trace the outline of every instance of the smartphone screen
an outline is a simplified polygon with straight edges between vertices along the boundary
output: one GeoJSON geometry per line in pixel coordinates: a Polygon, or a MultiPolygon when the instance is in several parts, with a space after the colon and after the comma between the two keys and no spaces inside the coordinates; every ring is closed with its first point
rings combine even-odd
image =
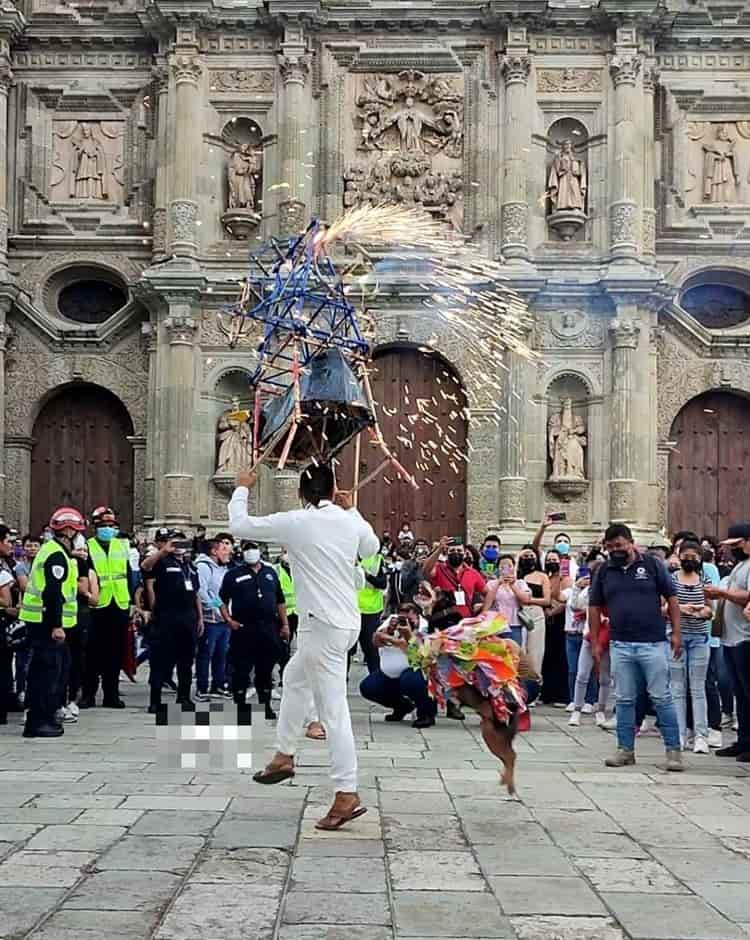
{"type": "Polygon", "coordinates": [[[556,522],[561,522],[566,521],[567,515],[566,517],[566,512],[554,512],[549,514],[549,520],[556,522]]]}
{"type": "Polygon", "coordinates": [[[590,570],[588,566],[581,566],[578,571],[578,578],[585,578],[590,576],[590,570]]]}
{"type": "Polygon", "coordinates": [[[569,576],[570,570],[570,559],[565,557],[561,558],[560,572],[563,578],[569,576]]]}

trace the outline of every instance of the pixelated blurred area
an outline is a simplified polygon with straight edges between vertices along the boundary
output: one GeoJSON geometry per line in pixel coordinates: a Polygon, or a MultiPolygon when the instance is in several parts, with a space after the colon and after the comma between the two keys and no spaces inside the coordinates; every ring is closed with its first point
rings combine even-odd
{"type": "Polygon", "coordinates": [[[195,706],[185,707],[174,704],[163,704],[156,716],[156,727],[159,765],[171,769],[247,770],[252,768],[252,706],[226,705],[222,703],[207,703],[206,707],[195,706]]]}

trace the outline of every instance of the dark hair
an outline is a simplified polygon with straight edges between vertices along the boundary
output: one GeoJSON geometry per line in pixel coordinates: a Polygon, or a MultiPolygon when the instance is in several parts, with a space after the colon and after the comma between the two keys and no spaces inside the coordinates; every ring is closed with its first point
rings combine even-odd
{"type": "Polygon", "coordinates": [[[317,507],[321,501],[332,499],[335,487],[335,480],[332,468],[326,464],[311,464],[302,473],[300,479],[300,493],[304,501],[317,507]]]}
{"type": "Polygon", "coordinates": [[[565,532],[559,532],[555,537],[555,542],[561,538],[565,538],[567,539],[569,543],[573,541],[572,540],[570,536],[565,532]]]}
{"type": "Polygon", "coordinates": [[[495,541],[499,544],[502,544],[502,541],[499,535],[493,534],[487,534],[484,539],[482,546],[486,545],[490,541],[495,541]]]}
{"type": "Polygon", "coordinates": [[[504,560],[510,560],[515,565],[516,560],[514,556],[510,553],[506,553],[499,556],[498,561],[498,566],[504,560]]]}
{"type": "Polygon", "coordinates": [[[696,552],[702,559],[703,551],[702,547],[698,541],[686,538],[682,542],[680,549],[680,554],[688,549],[696,552]]]}
{"type": "Polygon", "coordinates": [[[400,614],[415,614],[420,615],[420,611],[416,604],[408,602],[406,602],[399,605],[397,611],[400,614]]]}
{"type": "Polygon", "coordinates": [[[28,533],[22,537],[22,544],[24,545],[28,542],[35,542],[41,544],[42,538],[39,536],[28,533]]]}
{"type": "Polygon", "coordinates": [[[11,528],[3,524],[0,524],[0,542],[5,541],[5,539],[9,537],[11,533],[11,528]]]}
{"type": "Polygon", "coordinates": [[[603,559],[603,552],[601,548],[597,546],[593,546],[588,552],[585,558],[586,563],[590,566],[592,562],[596,561],[598,559],[603,559]]]}
{"type": "Polygon", "coordinates": [[[672,541],[672,551],[678,542],[683,541],[700,542],[698,535],[693,530],[682,530],[674,534],[672,541]]]}
{"type": "Polygon", "coordinates": [[[718,542],[716,538],[712,536],[707,535],[703,535],[700,540],[701,542],[705,541],[709,543],[715,551],[718,547],[718,542]]]}
{"type": "Polygon", "coordinates": [[[609,542],[621,537],[631,542],[633,541],[633,536],[631,530],[627,525],[621,524],[611,524],[606,530],[604,536],[604,542],[609,542]]]}
{"type": "Polygon", "coordinates": [[[201,549],[205,554],[209,554],[220,545],[220,540],[214,537],[209,539],[203,540],[201,542],[201,549]]]}
{"type": "Polygon", "coordinates": [[[242,540],[240,548],[242,552],[249,549],[259,549],[260,547],[258,543],[254,541],[250,540],[242,540]]]}
{"type": "Polygon", "coordinates": [[[471,544],[466,544],[464,547],[465,551],[469,552],[472,558],[472,567],[479,571],[479,564],[480,556],[479,552],[475,546],[471,544]]]}
{"type": "Polygon", "coordinates": [[[519,550],[519,552],[524,551],[530,551],[534,553],[535,557],[539,560],[539,553],[533,544],[523,544],[519,550]]]}

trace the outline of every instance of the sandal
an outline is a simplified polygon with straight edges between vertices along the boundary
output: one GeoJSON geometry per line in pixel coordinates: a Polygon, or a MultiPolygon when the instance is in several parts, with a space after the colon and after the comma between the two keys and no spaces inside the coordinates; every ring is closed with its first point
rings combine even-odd
{"type": "Polygon", "coordinates": [[[367,808],[361,805],[358,798],[356,803],[354,803],[350,809],[344,809],[341,805],[338,793],[333,805],[326,815],[316,823],[315,828],[319,830],[332,831],[340,829],[343,825],[360,817],[367,812],[367,808]]]}
{"type": "Polygon", "coordinates": [[[295,776],[295,769],[291,764],[284,767],[272,768],[268,767],[260,771],[253,775],[253,780],[258,783],[269,785],[280,783],[295,776]]]}
{"type": "Polygon", "coordinates": [[[327,736],[326,732],[322,725],[318,722],[312,722],[308,727],[304,735],[309,739],[322,741],[326,740],[327,736]]]}

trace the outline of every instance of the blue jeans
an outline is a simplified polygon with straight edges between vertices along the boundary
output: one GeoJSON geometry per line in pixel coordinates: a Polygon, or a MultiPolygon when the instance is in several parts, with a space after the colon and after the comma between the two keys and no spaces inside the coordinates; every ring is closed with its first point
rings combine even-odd
{"type": "MultiPolygon", "coordinates": [[[[583,634],[566,634],[566,655],[568,667],[568,678],[569,702],[575,702],[575,687],[579,658],[583,641],[583,634]]],[[[592,705],[597,701],[598,687],[596,676],[593,669],[589,676],[585,697],[585,702],[592,705]]]]}
{"type": "Polygon", "coordinates": [[[678,659],[670,658],[670,679],[681,738],[684,742],[686,735],[686,711],[687,689],[689,685],[692,703],[693,719],[693,728],[696,736],[707,737],[708,731],[706,690],[705,686],[710,654],[709,637],[707,633],[699,633],[683,632],[682,637],[683,649],[678,659]]]}
{"type": "Polygon", "coordinates": [[[211,689],[216,690],[224,689],[226,661],[231,631],[229,625],[223,623],[206,623],[203,636],[199,639],[196,667],[196,686],[198,692],[204,694],[208,692],[209,686],[209,662],[211,666],[211,689]]]}
{"type": "Polygon", "coordinates": [[[360,692],[365,699],[394,710],[401,710],[407,713],[416,707],[418,717],[434,717],[437,711],[436,702],[428,694],[426,680],[421,672],[407,667],[398,678],[389,678],[379,668],[367,676],[360,683],[360,692]]]}
{"type": "Polygon", "coordinates": [[[680,736],[678,722],[669,684],[669,666],[670,648],[667,642],[647,643],[613,641],[610,646],[613,672],[615,677],[617,733],[618,747],[631,751],[635,748],[635,711],[636,701],[640,693],[647,692],[655,709],[660,730],[667,750],[680,750],[680,736]]]}

